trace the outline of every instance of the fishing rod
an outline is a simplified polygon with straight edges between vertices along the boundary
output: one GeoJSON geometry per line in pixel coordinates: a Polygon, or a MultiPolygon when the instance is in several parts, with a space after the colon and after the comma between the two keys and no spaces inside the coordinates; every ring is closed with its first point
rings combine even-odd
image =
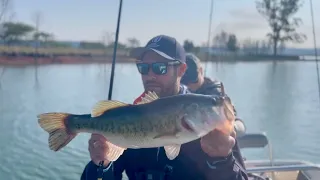
{"type": "Polygon", "coordinates": [[[108,100],[111,100],[112,96],[113,86],[114,77],[115,65],[116,55],[117,51],[118,41],[120,25],[121,16],[122,8],[122,0],[120,0],[119,7],[118,15],[117,26],[116,30],[114,46],[113,57],[111,73],[110,81],[109,86],[108,100]]]}
{"type": "Polygon", "coordinates": [[[211,55],[210,51],[211,53],[210,49],[211,50],[210,46],[211,30],[212,22],[213,10],[214,0],[211,0],[210,12],[209,19],[209,23],[208,36],[207,43],[208,49],[207,58],[207,62],[205,64],[205,74],[204,72],[205,76],[207,71],[207,66],[208,62],[212,61],[211,60],[211,55]]]}
{"type": "MultiPolygon", "coordinates": [[[[111,100],[112,96],[113,87],[115,66],[116,57],[118,42],[119,33],[120,25],[121,16],[122,8],[122,0],[120,0],[119,5],[118,15],[117,24],[116,32],[115,37],[114,48],[113,55],[112,66],[110,80],[109,87],[108,100],[111,100]]],[[[99,163],[98,172],[97,180],[102,180],[103,176],[103,167],[104,161],[102,161],[99,163]]]]}
{"type": "Polygon", "coordinates": [[[320,77],[319,72],[318,57],[317,46],[316,35],[315,30],[314,19],[313,4],[313,0],[310,0],[310,9],[312,21],[313,37],[314,47],[314,51],[316,63],[317,78],[318,82],[318,87],[319,99],[319,103],[320,101],[320,77]]]}

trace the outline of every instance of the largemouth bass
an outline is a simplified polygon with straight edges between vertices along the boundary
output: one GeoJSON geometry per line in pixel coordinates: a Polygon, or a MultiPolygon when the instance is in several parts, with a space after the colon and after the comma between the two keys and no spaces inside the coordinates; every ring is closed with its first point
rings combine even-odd
{"type": "Polygon", "coordinates": [[[49,146],[51,150],[58,151],[69,143],[79,133],[85,132],[88,133],[97,133],[106,137],[108,141],[109,151],[105,157],[110,161],[116,161],[128,147],[136,149],[141,148],[164,147],[167,156],[171,161],[178,156],[182,144],[195,140],[205,135],[214,129],[218,129],[226,134],[230,134],[233,130],[233,126],[235,117],[232,106],[229,101],[221,97],[215,96],[191,94],[177,95],[169,97],[160,98],[153,92],[148,92],[141,102],[136,105],[127,104],[119,101],[111,100],[106,100],[98,102],[94,107],[90,115],[77,115],[66,113],[46,113],[38,115],[38,122],[41,127],[49,133],[49,146]]]}

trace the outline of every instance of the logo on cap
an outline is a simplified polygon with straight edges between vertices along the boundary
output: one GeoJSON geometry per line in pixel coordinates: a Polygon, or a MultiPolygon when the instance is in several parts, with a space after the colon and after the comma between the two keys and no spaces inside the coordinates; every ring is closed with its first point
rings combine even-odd
{"type": "Polygon", "coordinates": [[[162,37],[163,36],[156,36],[158,37],[154,37],[147,46],[147,48],[150,48],[159,47],[159,45],[157,43],[161,41],[162,37]]]}

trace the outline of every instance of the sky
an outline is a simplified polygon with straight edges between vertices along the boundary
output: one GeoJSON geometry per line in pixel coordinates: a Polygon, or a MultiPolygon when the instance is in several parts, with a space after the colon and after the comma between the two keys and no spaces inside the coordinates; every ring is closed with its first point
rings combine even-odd
{"type": "MultiPolygon", "coordinates": [[[[119,38],[119,42],[128,43],[127,39],[134,37],[140,41],[142,46],[146,44],[148,40],[157,35],[163,34],[175,37],[181,43],[187,39],[191,40],[197,45],[201,45],[207,42],[208,36],[210,6],[211,0],[123,0],[123,4],[119,38]]],[[[40,30],[46,31],[54,34],[56,40],[81,41],[79,40],[96,41],[102,41],[103,37],[108,33],[110,40],[115,38],[111,35],[116,31],[116,27],[118,12],[119,0],[47,0],[13,0],[11,8],[14,13],[13,20],[34,24],[36,11],[41,13],[40,30]]],[[[266,34],[270,29],[264,19],[257,11],[255,7],[255,0],[214,0],[214,4],[211,37],[223,30],[236,35],[240,41],[248,38],[252,39],[261,40],[266,38],[266,34]]],[[[313,48],[313,41],[311,17],[309,0],[305,0],[304,4],[296,16],[302,18],[303,24],[297,31],[307,34],[308,40],[301,44],[288,44],[289,47],[309,48],[313,48]]],[[[316,41],[320,43],[320,26],[316,26],[320,24],[320,11],[314,7],[320,7],[320,0],[313,0],[316,33],[318,37],[316,41]]]]}

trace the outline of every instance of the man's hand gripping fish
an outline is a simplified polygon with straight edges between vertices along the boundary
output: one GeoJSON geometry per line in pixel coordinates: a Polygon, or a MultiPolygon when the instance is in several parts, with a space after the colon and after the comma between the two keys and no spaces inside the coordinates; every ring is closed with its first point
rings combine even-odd
{"type": "Polygon", "coordinates": [[[171,161],[178,156],[182,144],[195,140],[205,135],[214,129],[218,129],[228,135],[233,131],[234,115],[232,106],[229,101],[222,97],[205,95],[189,94],[177,95],[168,97],[160,98],[153,92],[148,92],[139,104],[133,105],[113,100],[106,100],[98,102],[94,107],[91,114],[91,118],[87,115],[77,115],[65,113],[46,113],[38,115],[38,122],[41,127],[49,133],[49,146],[51,150],[58,151],[69,143],[79,133],[83,132],[100,134],[104,136],[108,139],[109,151],[105,157],[110,161],[116,161],[128,147],[135,149],[141,148],[164,147],[167,156],[171,161]]]}

